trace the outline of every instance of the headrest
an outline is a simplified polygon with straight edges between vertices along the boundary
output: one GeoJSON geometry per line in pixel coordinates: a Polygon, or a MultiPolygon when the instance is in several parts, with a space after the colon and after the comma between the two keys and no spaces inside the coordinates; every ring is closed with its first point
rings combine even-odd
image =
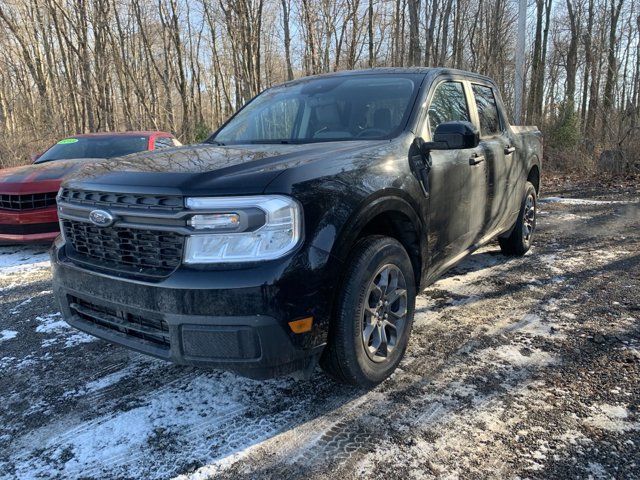
{"type": "Polygon", "coordinates": [[[341,120],[337,105],[335,103],[326,104],[317,106],[315,110],[317,121],[322,125],[328,126],[337,125],[341,125],[341,120]]]}
{"type": "Polygon", "coordinates": [[[373,124],[374,128],[380,129],[386,131],[391,130],[391,112],[389,108],[380,108],[374,111],[373,124]]]}

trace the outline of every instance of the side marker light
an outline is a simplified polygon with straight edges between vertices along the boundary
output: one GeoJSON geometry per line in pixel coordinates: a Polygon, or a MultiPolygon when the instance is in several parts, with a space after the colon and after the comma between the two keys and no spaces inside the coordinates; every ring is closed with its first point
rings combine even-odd
{"type": "Polygon", "coordinates": [[[288,322],[293,333],[298,334],[308,332],[311,330],[313,322],[313,316],[304,318],[288,322]]]}

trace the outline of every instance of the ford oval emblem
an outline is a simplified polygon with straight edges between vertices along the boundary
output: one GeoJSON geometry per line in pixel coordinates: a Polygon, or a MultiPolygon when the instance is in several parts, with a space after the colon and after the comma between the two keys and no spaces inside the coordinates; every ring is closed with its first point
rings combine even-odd
{"type": "Polygon", "coordinates": [[[89,215],[89,220],[95,225],[101,227],[105,227],[110,226],[114,222],[114,218],[112,214],[106,211],[102,210],[92,210],[89,215]]]}

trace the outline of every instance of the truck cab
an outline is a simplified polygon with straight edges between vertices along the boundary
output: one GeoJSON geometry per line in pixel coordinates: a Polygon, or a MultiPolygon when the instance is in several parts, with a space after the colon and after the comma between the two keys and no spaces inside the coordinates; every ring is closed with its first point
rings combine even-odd
{"type": "Polygon", "coordinates": [[[73,326],[104,339],[175,363],[221,368],[259,379],[299,371],[308,376],[318,363],[337,380],[361,386],[373,386],[388,377],[402,360],[411,332],[416,294],[475,249],[497,237],[505,255],[523,255],[530,247],[534,232],[537,195],[540,185],[541,134],[535,127],[511,127],[494,81],[480,75],[447,69],[413,68],[352,71],[305,78],[267,89],[242,108],[203,144],[132,155],[113,162],[88,164],[63,183],[57,199],[62,232],[52,251],[54,286],[65,319],[73,326]]]}

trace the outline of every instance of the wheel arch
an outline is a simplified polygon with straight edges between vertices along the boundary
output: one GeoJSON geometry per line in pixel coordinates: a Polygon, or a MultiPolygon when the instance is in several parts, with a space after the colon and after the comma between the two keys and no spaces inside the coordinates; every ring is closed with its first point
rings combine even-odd
{"type": "Polygon", "coordinates": [[[529,169],[527,176],[527,181],[533,184],[537,194],[540,190],[540,170],[538,165],[534,163],[529,169]]]}
{"type": "Polygon", "coordinates": [[[350,217],[338,235],[331,253],[336,258],[343,262],[348,260],[350,252],[360,239],[370,235],[384,235],[394,238],[400,242],[407,251],[413,266],[416,284],[419,285],[424,271],[424,267],[427,250],[425,228],[420,216],[408,200],[399,195],[389,193],[373,198],[369,198],[363,201],[360,206],[350,217]]]}
{"type": "Polygon", "coordinates": [[[541,168],[541,164],[540,160],[537,155],[532,155],[528,163],[527,174],[527,181],[532,183],[536,189],[536,193],[540,193],[541,168]]]}

